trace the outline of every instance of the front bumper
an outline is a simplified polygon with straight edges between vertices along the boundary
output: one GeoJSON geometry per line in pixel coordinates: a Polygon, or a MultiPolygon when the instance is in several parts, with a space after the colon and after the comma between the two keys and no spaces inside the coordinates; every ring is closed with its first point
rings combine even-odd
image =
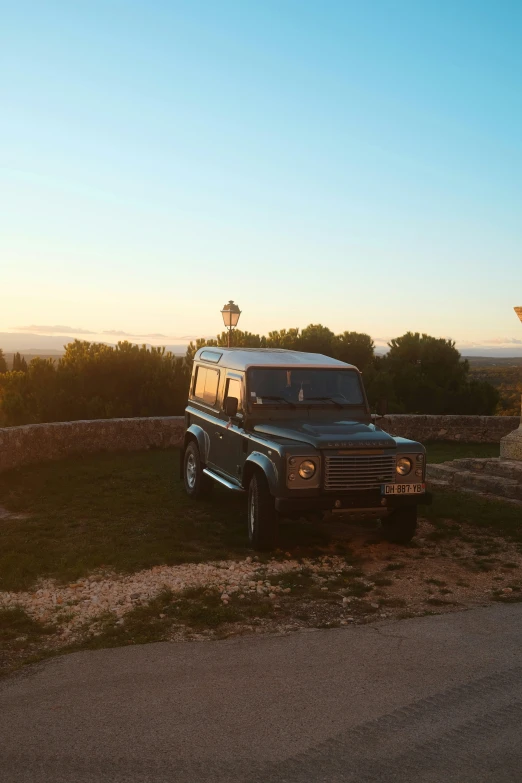
{"type": "Polygon", "coordinates": [[[374,510],[378,508],[385,514],[401,508],[423,505],[431,505],[433,497],[432,492],[426,492],[418,495],[402,496],[389,496],[385,498],[378,492],[353,492],[348,494],[332,494],[315,497],[287,498],[275,498],[275,504],[276,510],[281,513],[310,512],[327,512],[331,511],[348,514],[352,513],[357,514],[365,509],[374,510]],[[383,505],[382,500],[386,501],[383,505]]]}

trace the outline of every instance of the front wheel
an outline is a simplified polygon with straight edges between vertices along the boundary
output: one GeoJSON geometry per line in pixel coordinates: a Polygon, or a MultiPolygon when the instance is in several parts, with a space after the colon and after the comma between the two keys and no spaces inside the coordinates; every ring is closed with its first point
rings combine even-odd
{"type": "Polygon", "coordinates": [[[382,520],[382,525],[384,536],[390,543],[402,544],[406,544],[410,543],[415,534],[417,526],[417,507],[409,507],[392,512],[389,516],[382,520]]]}
{"type": "Polygon", "coordinates": [[[200,456],[199,448],[195,442],[191,441],[185,450],[183,467],[184,485],[186,493],[191,497],[196,499],[208,496],[212,488],[212,479],[204,474],[200,456]]]}
{"type": "Polygon", "coordinates": [[[271,495],[266,477],[261,471],[256,471],[251,478],[248,489],[248,534],[250,543],[255,550],[267,550],[274,549],[277,544],[278,522],[278,515],[276,511],[274,499],[271,495]]]}

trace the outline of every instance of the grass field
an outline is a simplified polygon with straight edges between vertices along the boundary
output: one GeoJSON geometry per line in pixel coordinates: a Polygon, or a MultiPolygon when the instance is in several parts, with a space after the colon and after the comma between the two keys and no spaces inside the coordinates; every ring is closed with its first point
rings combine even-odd
{"type": "Polygon", "coordinates": [[[0,505],[15,514],[2,521],[3,536],[0,558],[0,589],[27,589],[39,575],[70,582],[96,569],[113,569],[130,572],[156,565],[224,558],[245,553],[246,547],[240,499],[216,488],[216,497],[223,495],[222,502],[203,502],[196,504],[188,499],[178,478],[178,450],[88,456],[0,473],[0,505]]]}
{"type": "MultiPolygon", "coordinates": [[[[0,474],[0,504],[12,514],[2,520],[2,546],[0,550],[0,591],[29,589],[40,576],[71,582],[96,570],[132,572],[158,565],[242,557],[248,554],[244,500],[216,487],[212,501],[193,502],[188,499],[178,478],[178,452],[173,450],[112,455],[98,455],[24,468],[0,474]]],[[[520,511],[516,508],[457,493],[437,492],[433,507],[422,507],[421,513],[431,521],[465,521],[480,527],[494,527],[519,540],[520,511]]],[[[286,523],[281,529],[281,549],[315,555],[329,545],[328,533],[320,526],[286,523]]],[[[436,461],[469,454],[484,456],[493,449],[459,444],[429,444],[428,449],[429,460],[436,461]]]]}

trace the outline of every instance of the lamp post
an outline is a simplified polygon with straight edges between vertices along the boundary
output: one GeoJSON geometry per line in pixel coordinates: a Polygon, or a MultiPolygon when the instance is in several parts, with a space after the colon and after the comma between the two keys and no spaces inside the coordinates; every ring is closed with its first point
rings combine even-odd
{"type": "Polygon", "coordinates": [[[221,312],[225,326],[228,330],[228,347],[231,347],[231,332],[237,325],[241,312],[237,304],[236,304],[231,300],[226,304],[225,304],[221,312]]]}

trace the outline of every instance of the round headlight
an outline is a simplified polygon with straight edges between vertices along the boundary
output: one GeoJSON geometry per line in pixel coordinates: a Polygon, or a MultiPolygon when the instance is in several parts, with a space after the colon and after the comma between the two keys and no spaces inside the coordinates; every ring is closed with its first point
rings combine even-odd
{"type": "Polygon", "coordinates": [[[410,472],[412,468],[412,464],[409,458],[399,458],[396,465],[396,470],[401,476],[405,476],[410,472]]]}
{"type": "Polygon", "coordinates": [[[316,467],[315,463],[310,460],[306,460],[300,463],[299,470],[299,474],[301,478],[305,479],[309,479],[313,477],[316,471],[316,467]]]}

